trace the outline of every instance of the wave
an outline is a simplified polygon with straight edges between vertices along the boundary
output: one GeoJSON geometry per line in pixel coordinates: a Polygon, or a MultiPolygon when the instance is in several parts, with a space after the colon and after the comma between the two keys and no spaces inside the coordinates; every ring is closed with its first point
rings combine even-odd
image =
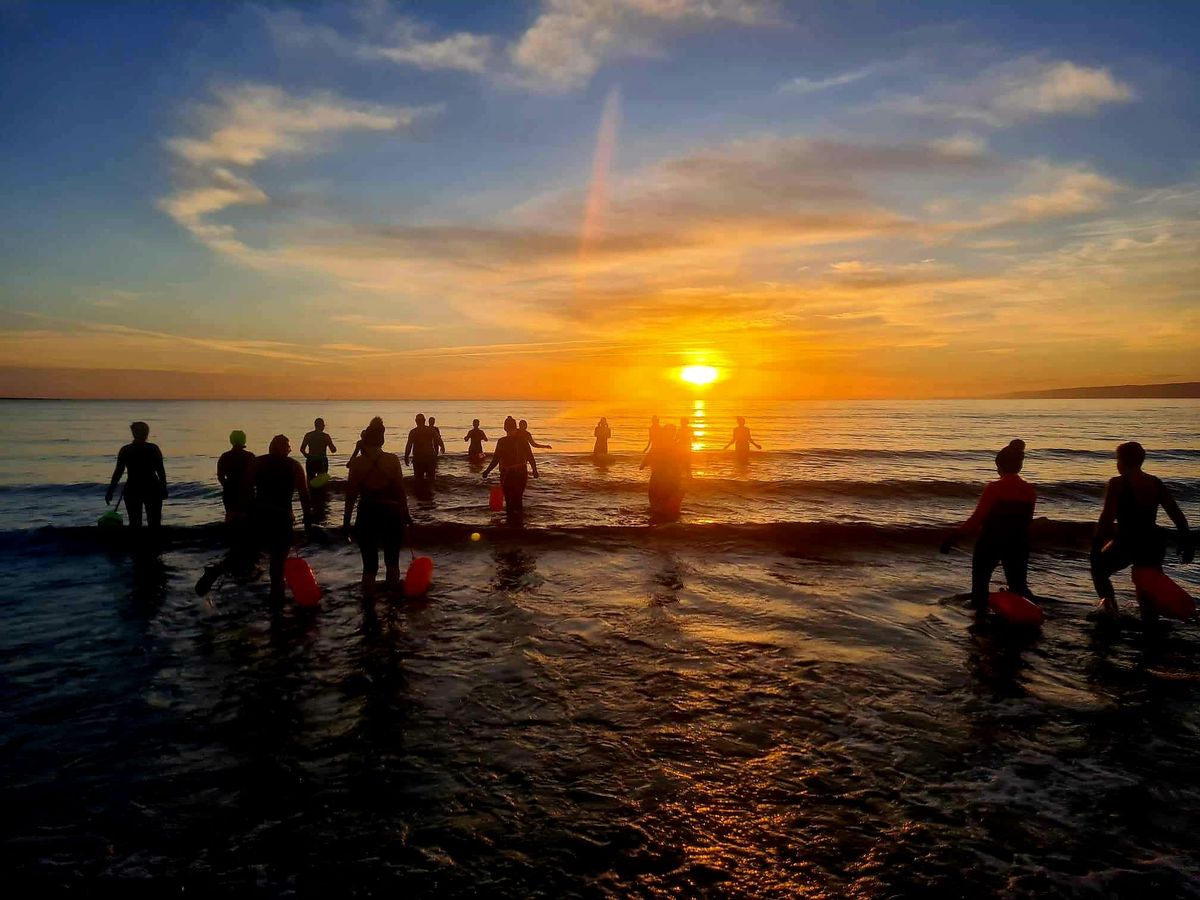
{"type": "MultiPolygon", "coordinates": [[[[821,555],[919,545],[933,552],[946,535],[952,523],[912,525],[814,521],[761,524],[724,524],[602,525],[530,527],[449,522],[416,525],[411,534],[412,542],[419,548],[469,546],[472,533],[479,532],[490,543],[539,546],[588,547],[611,545],[684,545],[719,550],[768,548],[792,555],[821,555]]],[[[105,530],[93,526],[47,527],[32,530],[0,532],[0,551],[34,554],[87,553],[123,548],[130,535],[128,529],[105,530]]],[[[1035,550],[1057,549],[1082,552],[1089,546],[1094,527],[1093,522],[1037,519],[1031,525],[1031,540],[1035,550]]],[[[161,537],[164,548],[180,550],[213,550],[223,546],[225,530],[219,522],[200,525],[163,527],[161,537]]],[[[342,539],[335,529],[316,529],[312,545],[339,544],[342,539]]],[[[304,542],[303,532],[295,532],[298,544],[304,542]]]]}

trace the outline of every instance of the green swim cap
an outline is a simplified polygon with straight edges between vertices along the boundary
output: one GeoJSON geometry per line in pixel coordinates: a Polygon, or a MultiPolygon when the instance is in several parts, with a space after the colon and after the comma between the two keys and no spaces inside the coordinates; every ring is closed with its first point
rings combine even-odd
{"type": "Polygon", "coordinates": [[[245,432],[241,430],[232,430],[229,436],[229,441],[231,445],[244,447],[247,442],[247,438],[245,432]]]}

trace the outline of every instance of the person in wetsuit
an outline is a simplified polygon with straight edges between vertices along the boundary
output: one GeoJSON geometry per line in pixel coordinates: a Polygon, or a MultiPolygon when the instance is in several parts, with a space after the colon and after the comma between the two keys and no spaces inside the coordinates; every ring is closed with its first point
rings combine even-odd
{"type": "Polygon", "coordinates": [[[234,429],[229,436],[231,448],[218,458],[216,475],[222,489],[223,504],[226,512],[226,522],[230,523],[240,516],[248,515],[252,493],[249,475],[251,467],[255,459],[255,455],[246,449],[247,438],[244,431],[234,429]]]}
{"type": "Polygon", "coordinates": [[[280,602],[284,597],[284,564],[292,545],[294,521],[293,500],[298,493],[303,511],[303,522],[306,534],[311,527],[311,502],[307,478],[298,462],[290,458],[291,446],[287,435],[276,435],[270,442],[268,454],[256,458],[251,474],[254,493],[253,516],[253,528],[270,556],[271,601],[280,602]]]}
{"type": "Polygon", "coordinates": [[[1019,476],[1024,464],[1024,441],[1013,441],[996,455],[995,462],[999,478],[987,485],[971,517],[951,533],[941,546],[941,553],[949,553],[954,542],[965,533],[977,534],[972,561],[972,603],[978,610],[986,609],[992,575],[998,564],[1003,566],[1009,591],[1033,599],[1027,580],[1029,553],[1029,529],[1036,502],[1035,488],[1019,476]]]}
{"type": "Polygon", "coordinates": [[[128,474],[123,494],[131,528],[141,528],[144,509],[149,529],[157,531],[161,524],[162,501],[168,497],[166,478],[162,454],[158,446],[148,442],[149,425],[138,420],[130,425],[133,441],[120,449],[114,471],[105,496],[106,504],[111,504],[114,493],[123,475],[128,474]]]}
{"type": "Polygon", "coordinates": [[[597,458],[607,457],[608,453],[608,442],[611,437],[611,429],[607,421],[606,417],[601,417],[594,431],[595,442],[593,452],[593,456],[597,458]]]}
{"type": "Polygon", "coordinates": [[[404,463],[408,464],[412,459],[413,476],[419,488],[427,488],[432,486],[435,473],[437,460],[436,431],[428,426],[424,414],[416,414],[415,419],[415,427],[410,430],[404,453],[404,463]]]}
{"type": "Polygon", "coordinates": [[[749,458],[751,445],[760,450],[763,448],[752,438],[750,429],[746,426],[744,417],[738,416],[736,419],[737,425],[733,431],[731,439],[722,449],[726,450],[731,446],[735,446],[735,457],[739,460],[745,460],[749,458]]]}
{"type": "Polygon", "coordinates": [[[649,452],[655,445],[659,441],[662,429],[658,415],[653,415],[651,419],[651,423],[649,427],[648,441],[643,451],[643,455],[649,452]]]}
{"type": "Polygon", "coordinates": [[[437,454],[442,455],[446,454],[446,449],[440,428],[436,426],[436,417],[430,416],[428,420],[428,426],[434,433],[434,446],[437,454]]]}
{"type": "Polygon", "coordinates": [[[675,426],[668,425],[663,427],[655,443],[644,457],[639,469],[644,469],[649,465],[651,472],[648,488],[648,495],[652,513],[670,517],[678,517],[684,494],[683,483],[684,463],[678,442],[675,426]]]}
{"type": "Polygon", "coordinates": [[[483,473],[485,480],[493,469],[500,466],[500,481],[504,493],[507,512],[511,515],[523,512],[523,496],[528,480],[527,464],[531,469],[533,477],[538,478],[537,464],[528,441],[520,435],[516,421],[510,416],[505,419],[504,424],[505,436],[498,440],[490,463],[483,473]]]}
{"type": "Polygon", "coordinates": [[[1178,530],[1178,552],[1183,563],[1191,563],[1194,557],[1194,548],[1188,522],[1168,488],[1156,477],[1142,471],[1146,453],[1138,442],[1124,442],[1116,450],[1118,474],[1109,481],[1092,548],[1090,566],[1095,589],[1105,612],[1114,615],[1118,612],[1111,575],[1128,566],[1150,566],[1161,570],[1166,550],[1165,535],[1155,522],[1160,505],[1178,530]]]}
{"type": "Polygon", "coordinates": [[[314,430],[305,434],[300,447],[301,454],[305,459],[305,468],[307,477],[310,481],[318,475],[328,473],[329,466],[327,452],[336,453],[337,449],[331,438],[325,431],[325,423],[323,418],[316,418],[314,422],[314,430]]]}
{"type": "Polygon", "coordinates": [[[518,437],[526,441],[529,446],[540,449],[552,449],[552,445],[546,444],[539,444],[528,430],[528,422],[523,419],[518,422],[518,437]]]}
{"type": "Polygon", "coordinates": [[[357,516],[352,534],[359,547],[363,562],[362,585],[364,594],[370,597],[374,592],[379,563],[379,550],[383,550],[386,583],[390,591],[398,587],[400,580],[399,556],[405,527],[413,524],[403,486],[401,462],[395,453],[383,452],[384,430],[381,422],[378,427],[370,426],[362,433],[362,453],[350,468],[342,527],[349,536],[352,513],[357,502],[357,516]]]}
{"type": "MultiPolygon", "coordinates": [[[[362,444],[361,439],[362,433],[360,433],[360,440],[356,441],[355,447],[350,457],[345,464],[348,469],[351,463],[362,453],[362,444]]],[[[376,416],[371,419],[368,428],[375,427],[384,428],[384,424],[381,417],[376,416]]]]}
{"type": "Polygon", "coordinates": [[[472,428],[463,438],[464,442],[469,442],[468,453],[468,461],[474,463],[482,462],[485,455],[482,444],[490,440],[485,433],[480,427],[480,420],[474,419],[472,422],[472,428]]]}

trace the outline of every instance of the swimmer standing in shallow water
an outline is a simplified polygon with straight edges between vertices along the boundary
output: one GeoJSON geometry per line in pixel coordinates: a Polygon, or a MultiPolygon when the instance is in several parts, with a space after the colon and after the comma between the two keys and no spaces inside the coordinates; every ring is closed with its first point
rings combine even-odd
{"type": "Polygon", "coordinates": [[[746,426],[744,417],[738,415],[736,419],[737,425],[733,431],[732,439],[721,449],[726,450],[731,446],[735,446],[735,456],[740,462],[749,459],[751,445],[760,450],[762,449],[761,445],[754,441],[751,435],[750,429],[746,426]]]}
{"type": "MultiPolygon", "coordinates": [[[[1161,506],[1178,530],[1178,552],[1183,563],[1188,564],[1194,560],[1194,547],[1188,522],[1169,489],[1157,478],[1141,470],[1147,453],[1137,441],[1119,444],[1116,452],[1118,475],[1109,480],[1093,543],[1090,561],[1091,576],[1104,613],[1115,616],[1118,612],[1111,576],[1122,569],[1131,566],[1149,566],[1161,571],[1166,551],[1165,534],[1156,523],[1157,511],[1161,506]]],[[[1147,615],[1147,607],[1142,606],[1143,617],[1147,615]]]]}
{"type": "Polygon", "coordinates": [[[527,465],[531,468],[533,477],[538,478],[537,464],[528,440],[520,434],[515,420],[510,416],[505,419],[504,424],[505,436],[498,440],[490,463],[482,474],[484,480],[497,465],[500,469],[500,480],[504,495],[507,513],[511,516],[523,513],[523,497],[528,481],[527,465]]]}
{"type": "Polygon", "coordinates": [[[133,441],[120,449],[114,471],[105,496],[106,504],[111,504],[114,493],[123,475],[128,474],[123,494],[131,529],[141,529],[143,510],[145,511],[148,529],[155,532],[161,527],[162,501],[168,497],[167,485],[162,454],[158,446],[148,442],[149,428],[147,423],[139,421],[131,424],[130,429],[133,441]]]}
{"type": "Polygon", "coordinates": [[[942,554],[948,554],[955,541],[965,534],[977,534],[972,561],[972,605],[979,611],[986,610],[990,591],[990,579],[998,564],[1003,566],[1009,591],[1033,600],[1027,579],[1030,549],[1029,530],[1036,502],[1034,487],[1020,477],[1025,455],[1025,442],[1015,439],[996,455],[995,463],[999,478],[986,486],[974,511],[968,520],[952,532],[940,547],[942,554]]]}
{"type": "Polygon", "coordinates": [[[468,463],[482,463],[485,456],[482,444],[490,440],[481,428],[479,419],[473,419],[471,430],[464,436],[463,441],[469,442],[468,453],[468,463]]]}

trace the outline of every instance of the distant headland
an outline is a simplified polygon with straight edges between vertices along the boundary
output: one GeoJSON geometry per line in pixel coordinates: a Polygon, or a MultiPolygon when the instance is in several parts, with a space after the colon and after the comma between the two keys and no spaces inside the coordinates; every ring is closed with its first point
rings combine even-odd
{"type": "Polygon", "coordinates": [[[1015,392],[1002,395],[1006,399],[1191,399],[1200,398],[1200,382],[1131,385],[1115,385],[1015,392]]]}

